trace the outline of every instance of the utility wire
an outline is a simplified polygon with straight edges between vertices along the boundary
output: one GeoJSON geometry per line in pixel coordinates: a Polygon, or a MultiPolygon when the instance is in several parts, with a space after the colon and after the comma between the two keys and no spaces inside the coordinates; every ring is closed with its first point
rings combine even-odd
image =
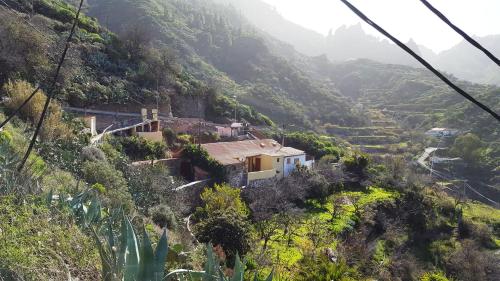
{"type": "MultiPolygon", "coordinates": [[[[34,25],[30,22],[25,19],[24,18],[22,14],[10,6],[5,2],[2,0],[0,0],[3,4],[5,4],[0,6],[0,8],[4,9],[7,12],[11,13],[15,16],[19,18],[23,21],[30,27],[44,38],[47,38],[52,41],[56,43],[57,43],[54,39],[48,38],[46,34],[42,32],[34,25]],[[3,6],[6,6],[9,7],[7,8],[3,6]]],[[[48,57],[54,61],[58,61],[54,57],[49,54],[48,57]]],[[[55,33],[57,33],[54,29],[47,27],[46,28],[54,32],[55,33]]]]}
{"type": "Polygon", "coordinates": [[[26,100],[12,113],[9,115],[7,119],[3,121],[0,125],[0,129],[4,127],[18,112],[32,99],[40,89],[40,86],[38,86],[26,100]]]}
{"type": "MultiPolygon", "coordinates": [[[[464,182],[464,186],[478,195],[484,199],[488,201],[494,205],[499,207],[500,203],[482,194],[471,186],[471,185],[466,182],[464,182]]],[[[444,173],[433,170],[432,175],[434,175],[442,179],[449,180],[454,180],[452,176],[447,175],[444,173]]],[[[452,183],[452,186],[456,187],[458,190],[461,188],[452,183]]]]}
{"type": "Polygon", "coordinates": [[[51,101],[54,96],[54,89],[56,84],[59,77],[60,70],[65,59],[68,50],[70,45],[70,42],[75,32],[76,27],[78,23],[78,19],[81,11],[84,0],[80,0],[79,8],[78,9],[72,26],[71,31],[67,39],[65,47],[60,60],[55,74],[51,85],[47,92],[47,97],[45,102],[44,107],[39,120],[32,138],[28,148],[18,168],[19,172],[23,168],[35,144],[46,114],[48,110],[51,101]]]}
{"type": "Polygon", "coordinates": [[[455,25],[442,13],[436,8],[430,4],[427,0],[419,0],[438,17],[449,26],[456,32],[459,34],[467,41],[485,54],[495,63],[500,67],[500,60],[494,55],[479,43],[471,37],[465,32],[455,25]]]}
{"type": "Polygon", "coordinates": [[[480,102],[456,85],[447,78],[424,59],[417,54],[407,46],[389,33],[370,19],[347,0],[339,0],[342,2],[365,22],[370,25],[412,56],[444,82],[465,98],[473,103],[488,113],[492,116],[500,123],[500,116],[487,106],[480,102]]]}
{"type": "MultiPolygon", "coordinates": [[[[20,18],[23,21],[35,31],[44,37],[47,35],[43,33],[39,30],[31,23],[23,18],[23,16],[13,8],[7,4],[4,0],[0,0],[4,5],[8,7],[9,8],[5,8],[2,4],[0,7],[6,11],[11,13],[15,16],[20,18]]],[[[41,86],[38,86],[26,100],[11,114],[0,124],[0,129],[4,127],[25,105],[32,99],[41,88],[41,86]]],[[[41,78],[45,80],[48,80],[46,76],[44,74],[40,73],[41,78]]],[[[55,57],[48,55],[52,60],[56,61],[55,57]]]]}
{"type": "MultiPolygon", "coordinates": [[[[18,16],[27,24],[33,29],[43,36],[46,37],[46,34],[43,33],[36,27],[30,22],[25,19],[23,13],[17,10],[11,6],[3,0],[0,0],[4,5],[0,5],[0,7],[4,8],[7,11],[13,13],[13,14],[18,16]],[[2,6],[5,6],[9,8],[10,9],[8,9],[2,6]]],[[[56,33],[57,33],[55,30],[47,26],[46,27],[46,28],[56,33]]],[[[26,10],[22,10],[24,11],[26,12],[26,10]]],[[[26,13],[28,14],[30,13],[28,12],[26,13]]]]}

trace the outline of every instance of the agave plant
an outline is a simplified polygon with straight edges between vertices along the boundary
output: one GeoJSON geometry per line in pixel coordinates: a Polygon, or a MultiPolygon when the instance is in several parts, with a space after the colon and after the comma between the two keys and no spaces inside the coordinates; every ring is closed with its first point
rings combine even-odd
{"type": "MultiPolygon", "coordinates": [[[[102,266],[103,281],[160,281],[164,280],[195,281],[244,281],[245,262],[242,262],[237,254],[231,278],[226,276],[221,268],[213,251],[213,246],[207,243],[207,261],[203,271],[196,271],[185,269],[174,270],[165,275],[165,271],[169,249],[166,229],[163,233],[154,251],[148,233],[143,229],[142,240],[138,237],[132,224],[122,211],[116,212],[112,215],[108,215],[104,219],[102,215],[103,211],[95,191],[90,190],[79,194],[70,200],[59,195],[59,204],[67,202],[74,215],[79,226],[91,232],[97,246],[100,255],[102,266]],[[117,217],[121,222],[120,228],[116,230],[112,227],[117,217]]],[[[264,280],[259,279],[256,274],[253,281],[273,281],[273,272],[264,280]]],[[[47,198],[50,205],[53,200],[53,196],[51,191],[47,198]]]]}
{"type": "MultiPolygon", "coordinates": [[[[206,251],[207,261],[203,271],[194,271],[182,269],[175,270],[166,275],[166,279],[171,278],[169,277],[175,278],[181,281],[244,281],[245,269],[245,262],[242,262],[239,256],[240,255],[236,255],[235,264],[233,269],[233,273],[231,277],[226,276],[222,270],[213,251],[212,245],[208,244],[206,245],[207,253],[206,251]]],[[[256,273],[254,276],[253,281],[272,281],[273,277],[273,272],[271,272],[265,280],[261,280],[256,273]]]]}
{"type": "Polygon", "coordinates": [[[121,228],[119,235],[115,235],[112,225],[111,220],[108,221],[103,229],[107,234],[102,240],[97,231],[92,230],[98,249],[101,258],[103,279],[107,281],[123,280],[124,281],[134,281],[138,280],[151,281],[163,280],[164,276],[164,272],[168,251],[167,234],[165,229],[154,251],[148,235],[145,229],[142,241],[139,240],[129,219],[123,216],[121,228]]]}

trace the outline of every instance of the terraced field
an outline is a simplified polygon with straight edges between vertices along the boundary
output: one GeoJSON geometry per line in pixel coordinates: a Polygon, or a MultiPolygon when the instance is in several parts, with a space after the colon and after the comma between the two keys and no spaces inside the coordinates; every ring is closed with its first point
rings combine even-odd
{"type": "Polygon", "coordinates": [[[327,133],[343,138],[350,143],[353,147],[372,154],[393,154],[406,152],[410,141],[410,135],[396,123],[391,115],[386,113],[386,111],[376,108],[365,109],[369,112],[370,126],[360,127],[344,127],[332,125],[325,128],[327,133]]]}

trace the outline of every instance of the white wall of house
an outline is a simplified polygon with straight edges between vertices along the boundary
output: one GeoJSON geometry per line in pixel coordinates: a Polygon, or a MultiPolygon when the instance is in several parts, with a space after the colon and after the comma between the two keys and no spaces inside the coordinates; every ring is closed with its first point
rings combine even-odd
{"type": "Polygon", "coordinates": [[[285,177],[290,175],[295,169],[297,165],[297,163],[301,163],[299,164],[305,166],[307,165],[306,156],[304,153],[303,155],[301,155],[286,157],[284,159],[284,164],[283,162],[284,168],[284,175],[285,177]]]}

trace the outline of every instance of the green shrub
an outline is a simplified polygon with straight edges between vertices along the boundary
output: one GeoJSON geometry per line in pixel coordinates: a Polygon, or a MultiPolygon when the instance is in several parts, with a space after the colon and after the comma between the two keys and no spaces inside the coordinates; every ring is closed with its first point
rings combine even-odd
{"type": "Polygon", "coordinates": [[[231,213],[244,218],[248,215],[248,209],[244,202],[241,199],[240,194],[241,190],[237,188],[234,188],[226,184],[215,184],[214,188],[206,188],[200,196],[203,201],[204,205],[203,209],[206,216],[211,216],[215,214],[224,213],[231,213]]]}
{"type": "Polygon", "coordinates": [[[172,230],[176,229],[177,225],[176,217],[175,216],[173,212],[168,205],[163,204],[152,207],[149,211],[151,215],[151,218],[155,224],[162,228],[166,227],[167,228],[171,230],[172,230]]]}
{"type": "Polygon", "coordinates": [[[135,136],[131,137],[124,137],[116,138],[119,144],[122,148],[124,153],[129,156],[133,160],[158,159],[165,158],[167,149],[166,144],[158,142],[153,142],[143,138],[135,136]]]}
{"type": "Polygon", "coordinates": [[[213,89],[209,91],[209,106],[207,110],[209,115],[213,117],[219,117],[234,118],[234,111],[236,107],[236,109],[238,118],[243,119],[255,125],[261,125],[274,126],[274,124],[270,118],[258,112],[253,108],[249,106],[238,103],[235,100],[223,95],[216,93],[213,89]]]}
{"type": "Polygon", "coordinates": [[[89,161],[93,162],[98,161],[106,161],[106,156],[104,152],[98,148],[96,147],[89,146],[83,148],[81,153],[82,161],[89,161]]]}
{"type": "Polygon", "coordinates": [[[48,191],[52,190],[53,192],[57,194],[61,192],[64,193],[69,193],[75,189],[77,185],[77,181],[74,176],[70,173],[66,171],[55,169],[42,178],[42,187],[44,191],[48,191]]]}
{"type": "Polygon", "coordinates": [[[250,249],[251,236],[250,235],[251,231],[250,226],[246,220],[234,214],[228,213],[222,214],[215,214],[195,225],[195,230],[194,228],[195,235],[200,242],[209,243],[209,242],[216,246],[221,246],[226,254],[228,261],[232,261],[236,256],[237,254],[244,256],[250,249]]]}
{"type": "Polygon", "coordinates": [[[183,151],[183,157],[191,160],[192,165],[198,166],[203,169],[210,173],[213,178],[218,181],[222,181],[225,175],[224,166],[220,163],[214,159],[210,157],[207,151],[195,144],[190,144],[185,147],[183,151]]]}
{"type": "Polygon", "coordinates": [[[359,280],[359,274],[356,269],[348,266],[345,261],[341,259],[342,260],[335,262],[331,262],[326,256],[322,255],[316,258],[310,257],[305,257],[299,261],[299,273],[295,280],[306,281],[312,280],[319,281],[350,281],[359,280]]]}
{"type": "Polygon", "coordinates": [[[176,134],[172,129],[167,127],[168,128],[164,128],[162,132],[163,137],[164,137],[169,145],[173,145],[175,142],[177,138],[176,134]]]}
{"type": "Polygon", "coordinates": [[[193,137],[191,135],[187,134],[181,134],[177,135],[176,139],[181,145],[185,145],[189,144],[193,142],[193,137]]]}
{"type": "MultiPolygon", "coordinates": [[[[64,22],[73,22],[76,15],[76,9],[63,1],[57,1],[57,5],[54,0],[41,0],[33,2],[33,7],[35,11],[48,17],[64,22]]],[[[100,32],[99,24],[94,20],[82,14],[80,14],[78,22],[78,26],[90,32],[95,33],[100,32]]]]}
{"type": "Polygon", "coordinates": [[[314,156],[317,160],[326,155],[332,155],[339,158],[341,154],[340,148],[333,143],[330,139],[321,137],[313,133],[294,132],[292,133],[285,134],[285,146],[291,146],[298,149],[304,150],[308,154],[314,156]]]}
{"type": "Polygon", "coordinates": [[[369,163],[369,157],[367,154],[357,151],[355,151],[349,155],[342,158],[342,161],[347,171],[357,173],[362,173],[368,165],[369,163]]]}
{"type": "MultiPolygon", "coordinates": [[[[46,115],[40,134],[40,137],[44,140],[54,141],[55,140],[69,140],[74,136],[72,130],[67,123],[63,121],[63,116],[60,104],[55,101],[50,103],[49,108],[50,114],[46,115]]],[[[5,84],[3,86],[2,90],[9,98],[5,104],[8,110],[12,111],[18,108],[31,94],[35,89],[35,87],[26,81],[18,80],[20,81],[9,81],[5,84]]],[[[42,113],[46,97],[45,93],[43,91],[39,91],[21,110],[19,114],[21,118],[34,124],[38,122],[39,117],[42,113]]]]}
{"type": "Polygon", "coordinates": [[[439,271],[434,271],[436,272],[426,272],[425,275],[424,273],[420,279],[420,281],[449,281],[449,280],[444,273],[439,271]]]}
{"type": "Polygon", "coordinates": [[[121,171],[116,170],[113,166],[108,163],[103,161],[91,162],[88,161],[83,164],[82,171],[85,180],[90,184],[100,184],[104,186],[106,190],[103,200],[105,206],[116,208],[122,207],[129,212],[133,209],[133,204],[131,196],[128,190],[127,183],[121,171]]]}

